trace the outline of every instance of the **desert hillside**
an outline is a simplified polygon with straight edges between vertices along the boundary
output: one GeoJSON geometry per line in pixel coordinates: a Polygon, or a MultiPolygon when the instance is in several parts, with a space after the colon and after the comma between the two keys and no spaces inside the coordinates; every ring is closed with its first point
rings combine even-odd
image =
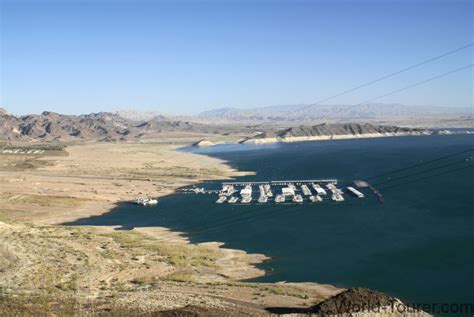
{"type": "Polygon", "coordinates": [[[427,129],[410,128],[404,127],[377,125],[373,125],[368,123],[362,124],[355,123],[341,124],[338,123],[330,124],[323,123],[318,125],[308,126],[301,125],[296,127],[292,127],[270,132],[263,132],[242,141],[246,143],[287,142],[298,141],[327,140],[332,139],[372,137],[399,136],[420,135],[429,135],[435,133],[434,131],[427,129]]]}

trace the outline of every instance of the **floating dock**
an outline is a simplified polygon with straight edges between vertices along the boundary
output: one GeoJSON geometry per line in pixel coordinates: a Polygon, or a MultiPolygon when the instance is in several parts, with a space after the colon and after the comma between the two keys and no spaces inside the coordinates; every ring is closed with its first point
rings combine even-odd
{"type": "Polygon", "coordinates": [[[313,180],[287,180],[265,181],[259,181],[237,182],[223,182],[222,185],[244,186],[249,185],[253,186],[258,185],[265,185],[265,184],[282,186],[291,184],[298,185],[317,183],[328,184],[332,184],[336,185],[338,181],[337,179],[317,179],[313,180]]]}
{"type": "Polygon", "coordinates": [[[354,188],[350,186],[346,188],[349,190],[347,191],[349,191],[353,194],[359,198],[364,198],[364,194],[354,188]]]}
{"type": "Polygon", "coordinates": [[[220,203],[225,202],[229,204],[248,204],[253,203],[264,204],[272,202],[278,204],[292,204],[319,203],[326,201],[342,202],[346,200],[343,193],[349,192],[359,198],[365,198],[364,194],[360,191],[350,186],[344,191],[337,187],[338,179],[308,179],[306,180],[286,180],[264,181],[222,182],[222,190],[216,190],[221,198],[215,202],[220,203]]]}
{"type": "MultiPolygon", "coordinates": [[[[221,189],[207,189],[195,187],[191,188],[184,188],[179,191],[185,193],[208,194],[217,194],[218,196],[215,202],[219,204],[225,203],[229,204],[248,205],[252,203],[264,204],[268,203],[285,204],[307,204],[322,203],[330,201],[337,202],[342,202],[346,200],[345,194],[351,194],[348,199],[355,199],[350,196],[356,197],[360,199],[365,197],[363,190],[371,189],[378,196],[380,201],[383,202],[383,197],[380,192],[365,181],[361,180],[354,181],[354,185],[345,187],[337,187],[338,183],[338,179],[307,179],[305,180],[291,180],[257,181],[227,182],[221,183],[221,189]]],[[[350,183],[343,182],[347,185],[350,183]]]]}

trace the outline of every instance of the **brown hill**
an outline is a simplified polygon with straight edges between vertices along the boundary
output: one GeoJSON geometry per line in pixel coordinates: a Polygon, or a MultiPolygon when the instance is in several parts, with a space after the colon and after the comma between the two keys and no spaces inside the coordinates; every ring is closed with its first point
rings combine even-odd
{"type": "Polygon", "coordinates": [[[321,316],[351,316],[355,315],[397,316],[402,316],[406,317],[411,316],[417,317],[430,316],[428,313],[405,304],[398,299],[390,296],[381,292],[376,291],[364,288],[353,288],[342,292],[312,307],[311,312],[321,316]]]}
{"type": "Polygon", "coordinates": [[[205,126],[189,122],[179,121],[167,121],[162,118],[156,118],[148,121],[138,122],[126,119],[117,114],[104,112],[81,115],[65,115],[46,111],[39,115],[35,114],[17,117],[9,114],[2,109],[0,112],[0,140],[35,139],[50,141],[62,141],[82,139],[87,140],[101,140],[105,141],[124,140],[132,138],[137,138],[165,131],[207,132],[205,126]]]}
{"type": "Polygon", "coordinates": [[[0,108],[0,139],[5,140],[15,140],[20,138],[22,133],[18,130],[19,126],[19,122],[18,118],[7,113],[4,109],[0,108]]]}
{"type": "Polygon", "coordinates": [[[339,123],[330,124],[324,123],[319,125],[307,126],[302,125],[300,126],[287,128],[280,130],[260,133],[253,137],[247,139],[243,141],[249,143],[254,142],[273,141],[271,142],[296,140],[308,140],[320,138],[340,138],[374,136],[419,135],[428,135],[433,133],[433,130],[391,126],[366,124],[350,123],[345,124],[339,123]]]}
{"type": "Polygon", "coordinates": [[[25,138],[51,140],[66,140],[75,138],[88,139],[118,139],[122,138],[130,133],[130,124],[125,120],[114,114],[108,113],[98,113],[78,116],[70,115],[64,115],[52,112],[44,112],[40,115],[31,115],[7,118],[15,128],[19,131],[20,137],[25,138]]]}

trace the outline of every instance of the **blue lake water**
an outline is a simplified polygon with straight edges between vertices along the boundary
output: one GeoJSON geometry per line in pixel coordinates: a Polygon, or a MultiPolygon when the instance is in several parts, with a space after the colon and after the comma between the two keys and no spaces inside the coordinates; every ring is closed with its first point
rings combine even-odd
{"type": "MultiPolygon", "coordinates": [[[[309,281],[332,284],[345,287],[362,286],[384,291],[412,303],[474,303],[474,168],[468,168],[446,173],[473,164],[461,161],[474,155],[473,151],[377,178],[371,177],[474,148],[474,135],[454,135],[446,136],[404,137],[278,144],[258,146],[245,145],[229,145],[193,150],[197,152],[225,159],[234,167],[244,171],[255,171],[257,175],[241,177],[237,180],[260,180],[337,178],[341,184],[348,184],[357,179],[367,179],[383,193],[386,202],[382,204],[369,189],[364,189],[367,198],[357,199],[345,194],[347,201],[340,203],[326,201],[320,204],[288,205],[265,204],[239,205],[215,204],[216,195],[174,194],[161,199],[158,207],[144,208],[126,203],[105,215],[78,220],[74,225],[120,225],[126,228],[144,226],[163,226],[187,233],[193,242],[222,241],[229,247],[268,255],[273,259],[261,265],[269,273],[257,281],[309,281]]],[[[218,188],[221,182],[206,182],[201,185],[208,188],[218,188]]]]}

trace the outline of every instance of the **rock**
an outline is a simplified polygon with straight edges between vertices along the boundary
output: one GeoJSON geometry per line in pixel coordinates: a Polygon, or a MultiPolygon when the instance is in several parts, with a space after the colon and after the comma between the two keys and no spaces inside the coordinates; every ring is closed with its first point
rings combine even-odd
{"type": "Polygon", "coordinates": [[[213,146],[216,144],[212,142],[207,140],[201,140],[193,144],[193,146],[198,147],[208,147],[213,146]]]}
{"type": "Polygon", "coordinates": [[[417,135],[428,135],[433,134],[433,131],[428,129],[421,129],[392,126],[353,123],[342,124],[340,123],[330,124],[325,123],[317,125],[309,126],[302,125],[295,127],[288,128],[274,132],[262,132],[253,137],[248,138],[241,143],[261,143],[284,142],[289,142],[338,139],[344,139],[370,137],[396,136],[417,135]]]}
{"type": "Polygon", "coordinates": [[[381,292],[364,288],[351,288],[336,295],[312,307],[311,311],[321,316],[359,316],[370,314],[370,316],[428,316],[430,315],[420,310],[416,310],[405,305],[398,299],[381,292]]]}

